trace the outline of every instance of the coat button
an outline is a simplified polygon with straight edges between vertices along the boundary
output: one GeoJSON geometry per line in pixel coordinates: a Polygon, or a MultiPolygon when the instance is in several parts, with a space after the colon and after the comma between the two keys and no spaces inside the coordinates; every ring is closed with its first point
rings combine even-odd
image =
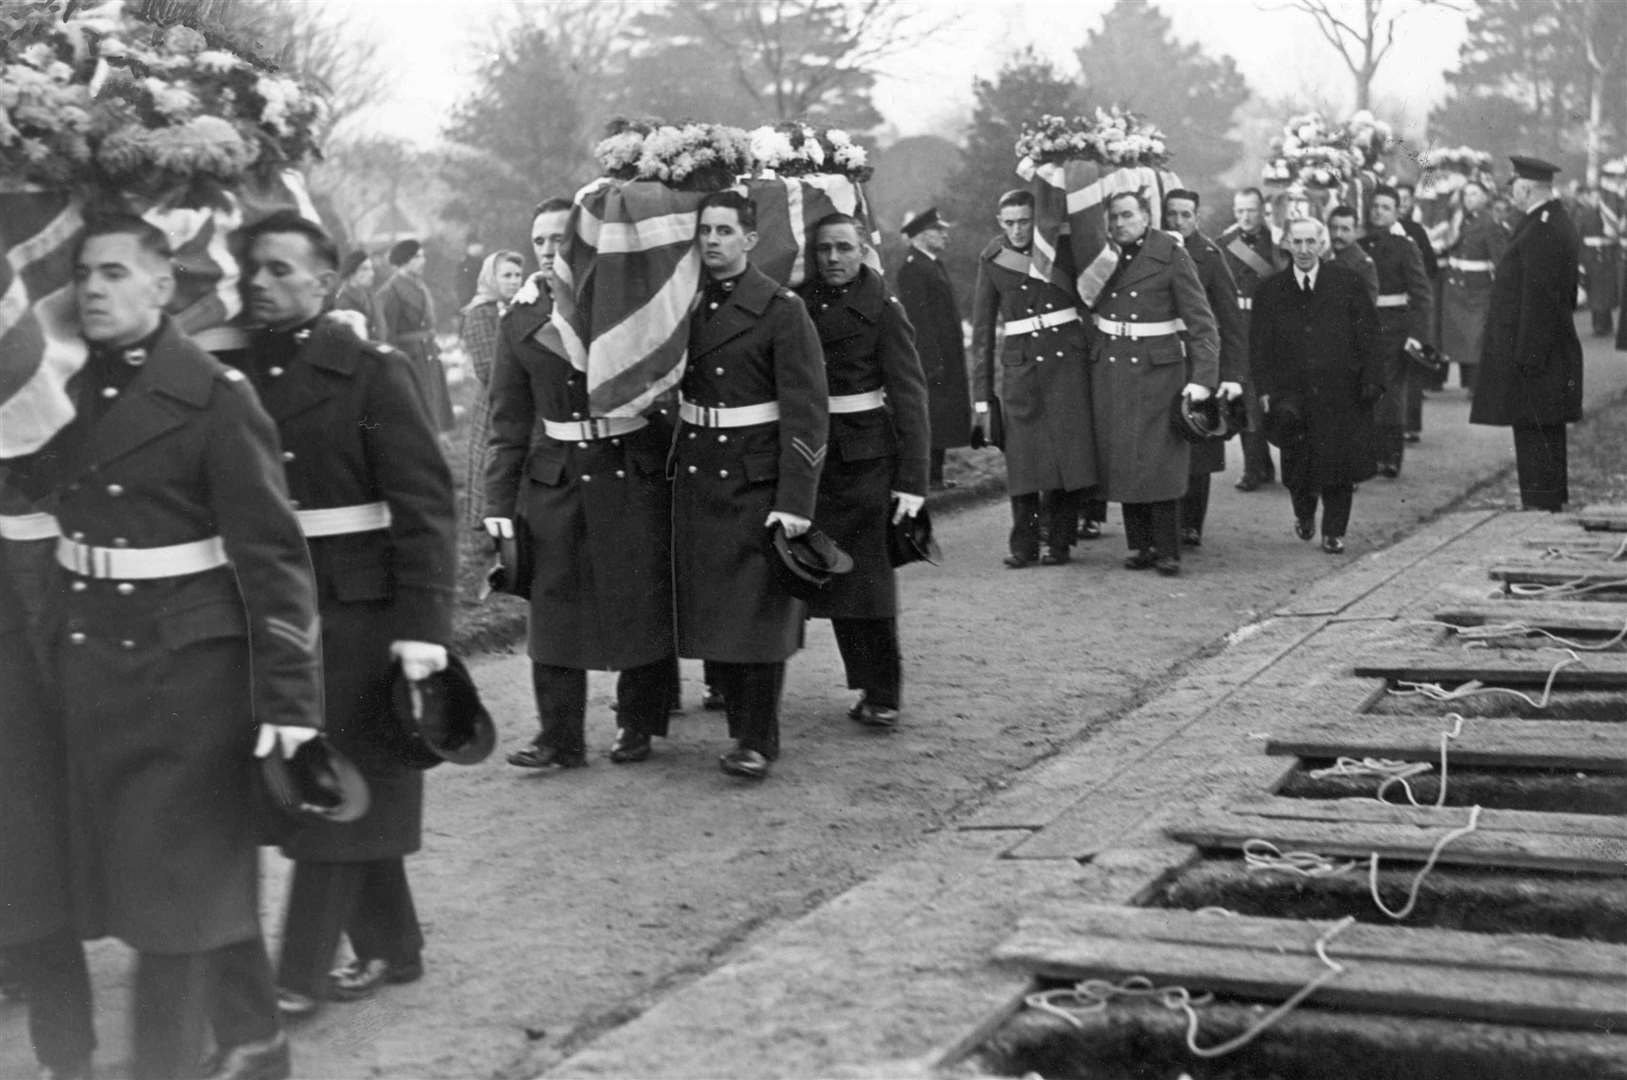
{"type": "Polygon", "coordinates": [[[622,440],[618,437],[611,440],[613,446],[618,446],[618,447],[622,445],[622,440]]]}
{"type": "Polygon", "coordinates": [[[289,503],[291,508],[298,510],[301,504],[299,500],[297,499],[290,498],[289,503]]]}
{"type": "Polygon", "coordinates": [[[1054,355],[1058,358],[1063,358],[1065,354],[1061,351],[1059,351],[1054,355]]]}
{"type": "Polygon", "coordinates": [[[71,591],[76,592],[84,592],[88,587],[87,583],[82,580],[74,580],[70,586],[71,591]]]}
{"type": "Polygon", "coordinates": [[[715,368],[715,375],[721,376],[725,375],[725,369],[722,367],[715,368]]]}
{"type": "Polygon", "coordinates": [[[1038,356],[1034,359],[1037,364],[1043,362],[1044,358],[1043,356],[1038,356]]]}
{"type": "Polygon", "coordinates": [[[268,371],[269,376],[273,378],[279,377],[284,373],[284,369],[280,366],[272,366],[268,371]]]}
{"type": "Polygon", "coordinates": [[[697,467],[692,465],[687,468],[688,473],[693,474],[697,473],[697,467]]]}
{"type": "Polygon", "coordinates": [[[1128,361],[1133,364],[1137,362],[1137,358],[1131,357],[1128,361]]]}
{"type": "Polygon", "coordinates": [[[83,542],[85,539],[85,533],[81,531],[76,531],[71,534],[70,539],[76,542],[83,542]]]}
{"type": "Polygon", "coordinates": [[[125,538],[117,537],[112,540],[112,546],[116,548],[127,548],[129,545],[129,541],[125,538]]]}
{"type": "Polygon", "coordinates": [[[580,412],[572,412],[572,419],[578,420],[582,418],[580,412]]]}
{"type": "Polygon", "coordinates": [[[129,639],[125,639],[120,642],[122,648],[126,650],[133,650],[136,646],[136,641],[129,639]]]}
{"type": "Polygon", "coordinates": [[[579,448],[584,449],[588,448],[588,443],[585,441],[579,441],[577,445],[579,448]]]}
{"type": "Polygon", "coordinates": [[[626,474],[625,470],[617,470],[615,474],[617,478],[625,478],[626,474]]]}
{"type": "Polygon", "coordinates": [[[69,640],[72,644],[79,645],[84,644],[87,639],[87,635],[82,632],[75,631],[69,635],[69,640]]]}
{"type": "Polygon", "coordinates": [[[109,386],[102,389],[101,394],[105,399],[113,399],[117,397],[120,391],[115,387],[109,386]]]}
{"type": "Polygon", "coordinates": [[[286,462],[295,460],[296,455],[293,451],[282,451],[282,460],[286,462]]]}
{"type": "Polygon", "coordinates": [[[720,434],[717,441],[720,443],[728,443],[728,436],[725,434],[720,434]]]}
{"type": "Polygon", "coordinates": [[[688,433],[688,438],[692,440],[697,438],[697,433],[693,431],[688,433]]]}
{"type": "Polygon", "coordinates": [[[719,473],[720,478],[727,478],[729,474],[727,469],[721,469],[719,473]]]}
{"type": "Polygon", "coordinates": [[[107,485],[106,492],[110,497],[121,497],[124,493],[124,489],[122,485],[115,483],[107,485]]]}
{"type": "Polygon", "coordinates": [[[135,586],[129,582],[121,582],[116,587],[116,591],[119,595],[124,596],[132,595],[135,591],[135,586]]]}

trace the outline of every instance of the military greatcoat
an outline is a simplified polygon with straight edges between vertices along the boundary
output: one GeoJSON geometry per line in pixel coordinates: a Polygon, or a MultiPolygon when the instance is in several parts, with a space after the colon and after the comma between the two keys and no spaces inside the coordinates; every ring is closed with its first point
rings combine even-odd
{"type": "Polygon", "coordinates": [[[1358,241],[1374,262],[1379,282],[1378,314],[1380,331],[1380,353],[1384,369],[1383,383],[1387,391],[1376,405],[1375,420],[1379,427],[1400,430],[1406,426],[1407,394],[1404,389],[1413,363],[1403,355],[1403,347],[1409,336],[1425,344],[1432,340],[1433,289],[1426,274],[1422,252],[1398,222],[1389,229],[1364,236],[1358,241]],[[1385,306],[1386,297],[1406,298],[1406,306],[1385,306]]]}
{"type": "Polygon", "coordinates": [[[1060,323],[1022,334],[1007,331],[997,357],[995,346],[997,322],[1009,324],[1039,316],[1057,317],[1080,310],[1073,290],[1029,276],[1029,257],[995,240],[981,254],[974,302],[973,359],[973,397],[981,402],[999,398],[1005,421],[1005,457],[1008,491],[1013,496],[1051,490],[1079,490],[1097,484],[1097,466],[1091,435],[1092,417],[1086,368],[1089,352],[1087,327],[1080,321],[1060,323]]]}
{"type": "Polygon", "coordinates": [[[681,423],[674,442],[673,568],[679,656],[735,663],[776,663],[786,660],[800,645],[805,605],[778,586],[764,522],[771,510],[815,519],[816,492],[827,454],[827,384],[818,337],[801,299],[750,265],[717,311],[696,313],[690,328],[688,365],[681,384],[682,399],[700,406],[734,408],[773,402],[780,408],[778,420],[743,427],[717,428],[681,423]]]}
{"type": "MultiPolygon", "coordinates": [[[[1234,382],[1242,385],[1248,382],[1247,334],[1245,322],[1237,300],[1236,284],[1227,266],[1224,254],[1216,243],[1199,232],[1195,232],[1183,243],[1194,264],[1217,326],[1219,339],[1218,382],[1234,382]]],[[[1192,474],[1221,472],[1225,469],[1225,441],[1210,440],[1191,446],[1190,470],[1192,474]]]]}
{"type": "Polygon", "coordinates": [[[357,337],[338,320],[323,319],[295,332],[259,333],[250,352],[234,354],[278,427],[285,473],[293,505],[302,513],[383,502],[390,516],[388,527],[307,539],[321,606],[326,734],[367,776],[371,797],[368,813],[358,821],[342,825],[316,820],[303,823],[282,846],[291,859],[330,862],[390,859],[413,853],[421,844],[423,774],[397,758],[387,716],[393,667],[388,646],[398,639],[450,645],[456,557],[451,477],[410,377],[397,358],[357,337]]]}
{"type": "Polygon", "coordinates": [[[106,414],[63,432],[57,514],[63,535],[100,548],[152,548],[220,537],[231,564],[184,576],[122,581],[63,572],[51,609],[67,739],[75,890],[86,936],[115,935],[144,953],[200,952],[258,935],[258,810],[251,795],[256,724],[322,726],[319,624],[306,543],[288,499],[276,431],[245,378],[201,351],[166,320],[125,387],[97,381],[125,358],[93,356],[85,372],[85,406],[112,389],[106,414]]]}
{"type": "Polygon", "coordinates": [[[1464,215],[1455,242],[1447,253],[1443,300],[1441,353],[1446,360],[1469,368],[1479,363],[1483,333],[1489,308],[1495,267],[1508,243],[1508,235],[1486,210],[1464,215]]]}
{"type": "Polygon", "coordinates": [[[1213,388],[1218,384],[1220,339],[1217,323],[1191,257],[1170,233],[1150,229],[1140,250],[1114,273],[1097,299],[1096,319],[1138,325],[1182,321],[1184,330],[1143,338],[1097,333],[1091,364],[1091,391],[1095,414],[1094,430],[1104,499],[1111,502],[1142,503],[1182,498],[1189,486],[1190,444],[1175,433],[1170,420],[1174,400],[1189,382],[1213,388]]]}
{"type": "Polygon", "coordinates": [[[435,334],[436,317],[430,293],[422,281],[398,269],[377,292],[377,323],[374,329],[377,338],[401,352],[409,365],[419,393],[432,422],[439,432],[452,431],[454,419],[450,396],[435,334]]]}
{"type": "MultiPolygon", "coordinates": [[[[1588,307],[1601,325],[1608,325],[1608,316],[1616,307],[1618,296],[1618,269],[1619,255],[1617,229],[1607,206],[1578,206],[1574,222],[1581,243],[1580,264],[1585,269],[1588,307]]],[[[1608,199],[1608,193],[1600,193],[1597,198],[1608,199]]]]}
{"type": "Polygon", "coordinates": [[[818,618],[893,618],[897,612],[895,580],[886,545],[891,517],[891,491],[926,495],[929,450],[927,387],[912,341],[913,331],[899,300],[888,293],[881,276],[868,267],[861,267],[860,276],[841,293],[813,282],[800,290],[820,338],[831,397],[885,390],[886,406],[857,413],[830,413],[829,455],[820,478],[815,523],[854,559],[855,567],[809,603],[809,615],[818,618]]]}
{"type": "Polygon", "coordinates": [[[941,261],[912,246],[896,276],[897,295],[911,324],[915,329],[915,345],[926,380],[929,397],[931,447],[936,450],[968,446],[971,424],[971,405],[962,322],[951,281],[941,261]]]}
{"type": "Polygon", "coordinates": [[[1575,227],[1556,199],[1530,211],[1516,231],[1496,269],[1470,418],[1471,423],[1504,426],[1557,425],[1581,419],[1583,365],[1582,349],[1574,326],[1579,242],[1575,227]]]}
{"type": "Polygon", "coordinates": [[[673,653],[669,484],[665,475],[667,443],[658,424],[609,439],[562,441],[546,435],[544,421],[584,421],[591,416],[585,377],[563,357],[539,344],[535,333],[548,322],[552,305],[545,292],[534,304],[515,306],[503,317],[491,385],[492,449],[486,477],[487,512],[494,516],[523,519],[529,532],[535,567],[530,593],[529,654],[533,661],[565,668],[622,670],[652,663],[673,653]]]}

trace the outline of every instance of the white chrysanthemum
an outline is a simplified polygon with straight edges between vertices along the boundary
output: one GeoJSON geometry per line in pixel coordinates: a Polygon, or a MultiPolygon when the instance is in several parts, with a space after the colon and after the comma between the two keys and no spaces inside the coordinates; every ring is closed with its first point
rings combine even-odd
{"type": "Polygon", "coordinates": [[[192,59],[196,67],[208,73],[223,74],[245,66],[245,62],[233,53],[223,50],[203,50],[192,59]]]}
{"type": "Polygon", "coordinates": [[[750,134],[750,153],[759,168],[776,169],[792,158],[795,153],[788,136],[784,133],[772,127],[764,126],[753,130],[750,134]]]}

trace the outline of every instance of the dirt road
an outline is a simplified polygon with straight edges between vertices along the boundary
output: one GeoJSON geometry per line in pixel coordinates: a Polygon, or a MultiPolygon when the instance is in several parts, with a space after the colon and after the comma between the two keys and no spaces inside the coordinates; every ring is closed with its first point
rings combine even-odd
{"type": "MultiPolygon", "coordinates": [[[[498,755],[481,767],[431,772],[425,851],[409,863],[429,941],[426,978],[362,1004],[336,1005],[296,1029],[296,1074],[305,1077],[531,1077],[544,1072],[726,961],[756,936],[774,931],[911,853],[923,837],[970,813],[989,792],[1024,782],[1025,769],[1111,724],[1238,627],[1342,565],[1396,539],[1508,468],[1513,457],[1508,431],[1467,426],[1467,400],[1456,389],[1428,399],[1424,442],[1410,448],[1402,479],[1369,481],[1357,494],[1347,556],[1331,557],[1293,537],[1288,499],[1281,487],[1238,493],[1236,445],[1230,473],[1218,477],[1204,547],[1188,554],[1182,578],[1122,570],[1123,537],[1116,515],[1104,540],[1077,548],[1072,566],[1008,571],[1000,565],[1008,519],[1004,502],[971,507],[937,522],[947,562],[904,572],[905,723],[891,736],[857,728],[842,715],[850,702],[827,624],[810,624],[807,648],[790,665],[785,695],[783,756],[768,782],[751,786],[720,774],[715,757],[727,744],[720,715],[699,711],[698,665],[685,663],[687,710],[647,764],[615,767],[603,755],[614,734],[607,675],[593,678],[588,725],[594,760],[588,769],[538,776],[505,766],[498,755]]],[[[100,1076],[123,1077],[128,954],[114,943],[93,947],[102,1040],[100,1076]]],[[[477,660],[474,671],[509,746],[534,730],[525,658],[493,655],[477,660]]],[[[0,1005],[0,1077],[33,1076],[20,1008],[0,1005]]],[[[1589,340],[1589,401],[1612,399],[1627,386],[1627,357],[1589,340]]],[[[266,906],[269,927],[278,924],[284,868],[271,857],[266,906]]],[[[763,1075],[798,1071],[788,1063],[764,1062],[763,1075]]]]}

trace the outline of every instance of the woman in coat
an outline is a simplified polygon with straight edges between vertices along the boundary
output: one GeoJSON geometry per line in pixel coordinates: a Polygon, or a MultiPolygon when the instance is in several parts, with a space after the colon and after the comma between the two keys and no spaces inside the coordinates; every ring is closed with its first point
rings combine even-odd
{"type": "Polygon", "coordinates": [[[424,406],[437,430],[444,433],[453,430],[454,418],[450,397],[435,335],[436,320],[432,298],[421,278],[426,259],[420,242],[409,239],[398,242],[389,252],[389,260],[395,271],[377,294],[379,326],[377,338],[405,354],[424,406]]]}
{"type": "Polygon", "coordinates": [[[486,257],[480,268],[473,297],[461,312],[460,337],[477,383],[477,389],[470,419],[467,458],[464,480],[464,524],[471,529],[480,529],[485,513],[484,483],[489,450],[491,405],[489,391],[499,338],[499,322],[524,278],[522,255],[505,249],[486,257]]]}

